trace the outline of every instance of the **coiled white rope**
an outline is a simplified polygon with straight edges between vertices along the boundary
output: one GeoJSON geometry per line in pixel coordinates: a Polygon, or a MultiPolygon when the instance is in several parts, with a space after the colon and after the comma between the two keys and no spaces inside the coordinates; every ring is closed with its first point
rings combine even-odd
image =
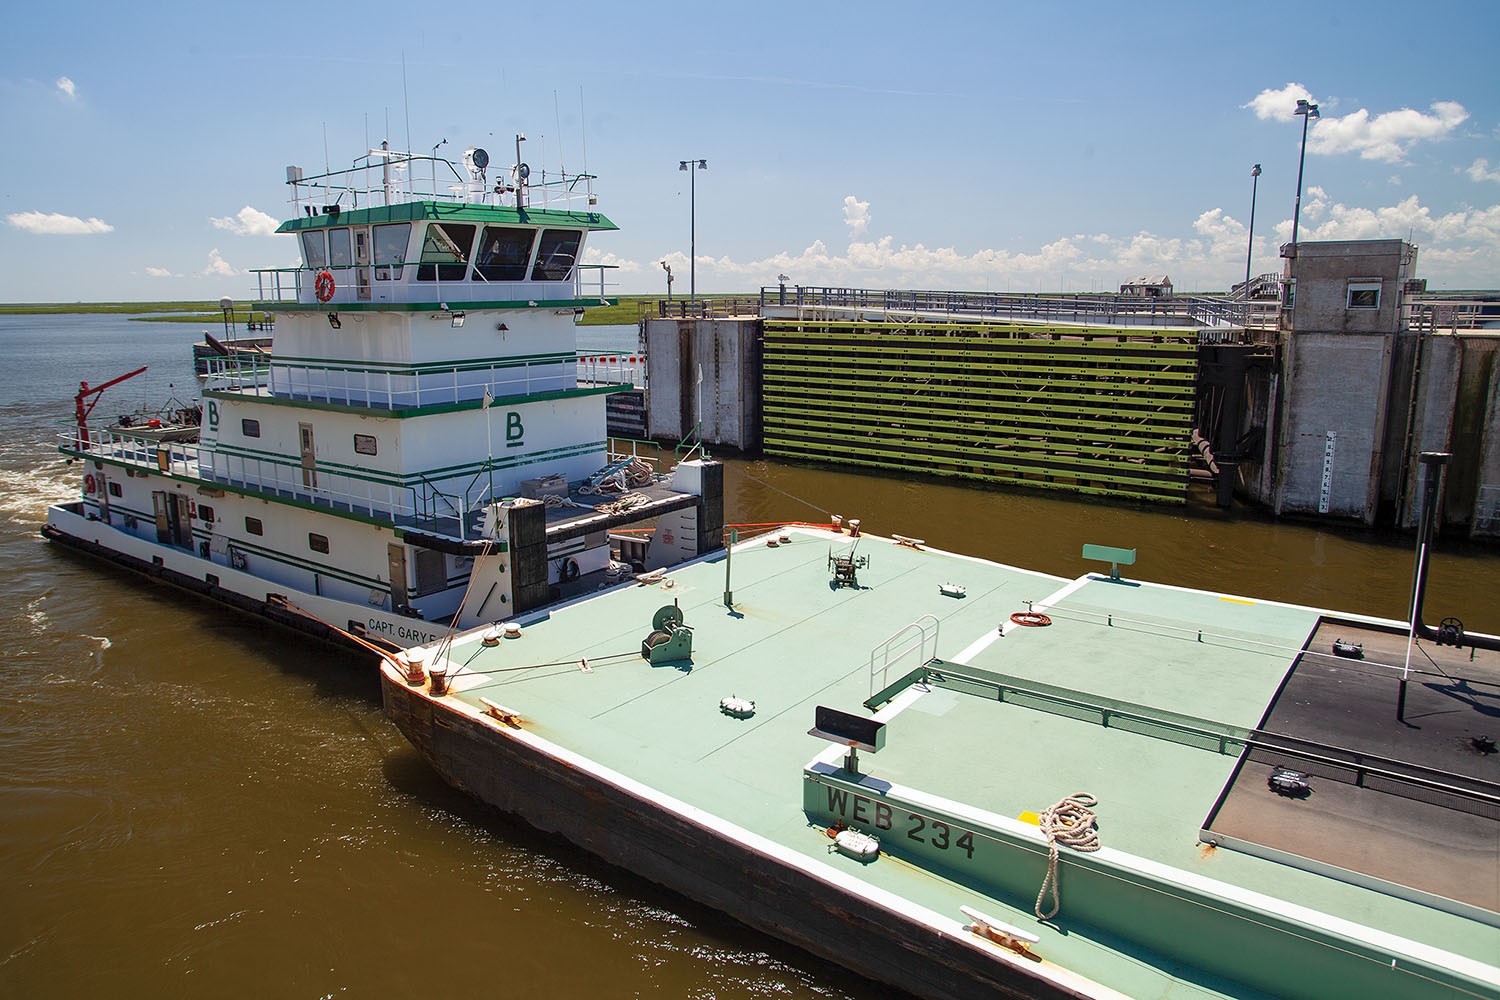
{"type": "Polygon", "coordinates": [[[1034,907],[1035,916],[1045,921],[1055,916],[1060,911],[1060,896],[1058,878],[1059,844],[1081,852],[1095,852],[1101,847],[1096,826],[1096,817],[1091,807],[1098,805],[1097,799],[1089,793],[1076,793],[1064,798],[1040,814],[1038,824],[1043,835],[1047,838],[1049,849],[1048,868],[1034,907]],[[1043,914],[1041,907],[1050,888],[1053,899],[1051,910],[1043,914]]]}

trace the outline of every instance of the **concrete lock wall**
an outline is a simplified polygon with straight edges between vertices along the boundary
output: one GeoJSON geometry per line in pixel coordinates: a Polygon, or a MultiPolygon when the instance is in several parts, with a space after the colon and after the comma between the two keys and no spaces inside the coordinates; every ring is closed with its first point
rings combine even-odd
{"type": "Polygon", "coordinates": [[[1299,334],[1287,341],[1282,386],[1275,513],[1309,513],[1348,517],[1373,524],[1378,500],[1378,478],[1384,435],[1391,357],[1391,337],[1339,334],[1299,334]]]}
{"type": "Polygon", "coordinates": [[[704,443],[725,445],[741,450],[753,450],[760,445],[760,321],[758,317],[705,319],[648,319],[646,333],[650,371],[646,421],[648,436],[660,440],[682,440],[690,435],[701,414],[704,443]]]}

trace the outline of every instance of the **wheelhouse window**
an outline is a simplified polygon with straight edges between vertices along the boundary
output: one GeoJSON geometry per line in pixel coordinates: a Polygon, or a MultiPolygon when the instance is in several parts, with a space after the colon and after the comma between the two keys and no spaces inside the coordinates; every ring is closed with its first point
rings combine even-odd
{"type": "Polygon", "coordinates": [[[301,236],[305,263],[308,268],[321,268],[327,266],[327,258],[325,236],[325,229],[305,231],[301,236]]]}
{"type": "Polygon", "coordinates": [[[411,227],[408,223],[375,226],[373,231],[375,275],[377,280],[402,280],[402,266],[405,262],[411,227]]]}
{"type": "Polygon", "coordinates": [[[468,268],[469,256],[477,227],[471,224],[431,223],[427,228],[423,243],[417,274],[418,281],[463,281],[468,268]]]}
{"type": "Polygon", "coordinates": [[[531,276],[532,280],[557,281],[567,280],[571,276],[582,235],[579,231],[557,230],[543,230],[540,240],[536,260],[531,276]]]}
{"type": "Polygon", "coordinates": [[[359,454],[373,456],[377,454],[377,438],[373,435],[359,434],[355,434],[353,438],[355,452],[359,454]]]}
{"type": "Polygon", "coordinates": [[[346,228],[328,230],[328,258],[330,266],[337,268],[351,266],[353,262],[350,237],[350,230],[346,228]]]}
{"type": "Polygon", "coordinates": [[[259,438],[261,434],[259,421],[255,419],[246,418],[241,421],[242,427],[242,435],[246,437],[259,438]]]}
{"type": "Polygon", "coordinates": [[[1346,308],[1351,310],[1358,309],[1377,310],[1380,305],[1381,282],[1377,280],[1366,280],[1364,281],[1349,281],[1347,288],[1347,303],[1346,308]]]}
{"type": "Polygon", "coordinates": [[[476,257],[475,275],[489,281],[519,281],[525,279],[527,265],[536,231],[531,229],[521,229],[492,226],[485,226],[476,257]]]}

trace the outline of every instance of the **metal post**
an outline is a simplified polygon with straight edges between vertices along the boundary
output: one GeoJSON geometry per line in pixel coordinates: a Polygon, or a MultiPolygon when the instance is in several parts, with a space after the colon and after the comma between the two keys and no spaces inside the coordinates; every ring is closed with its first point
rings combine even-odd
{"type": "Polygon", "coordinates": [[[680,160],[679,165],[679,170],[689,172],[690,176],[690,302],[693,312],[696,313],[696,291],[695,276],[696,256],[695,233],[695,170],[704,170],[708,167],[705,158],[680,160]]]}
{"type": "Polygon", "coordinates": [[[1294,113],[1304,118],[1296,197],[1294,212],[1294,229],[1292,239],[1292,257],[1296,257],[1300,217],[1300,203],[1302,191],[1303,171],[1305,160],[1306,140],[1309,121],[1320,118],[1317,104],[1299,99],[1294,113]]]}
{"type": "Polygon", "coordinates": [[[1252,169],[1252,204],[1249,225],[1249,235],[1247,249],[1247,258],[1244,287],[1246,303],[1245,316],[1248,324],[1250,310],[1249,302],[1250,296],[1250,284],[1252,267],[1253,245],[1253,234],[1256,198],[1258,186],[1258,178],[1262,172],[1261,166],[1258,162],[1252,169]]]}
{"type": "Polygon", "coordinates": [[[731,582],[731,566],[733,546],[738,542],[738,534],[737,529],[730,529],[729,546],[726,550],[725,559],[725,580],[724,603],[726,608],[733,609],[733,598],[731,582]]]}

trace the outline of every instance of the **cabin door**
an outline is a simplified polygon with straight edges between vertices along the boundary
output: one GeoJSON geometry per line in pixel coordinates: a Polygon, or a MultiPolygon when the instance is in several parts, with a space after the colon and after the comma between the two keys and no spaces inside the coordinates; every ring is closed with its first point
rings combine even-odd
{"type": "Polygon", "coordinates": [[[309,423],[299,423],[299,438],[303,485],[310,488],[316,488],[317,484],[313,426],[309,423]]]}
{"type": "Polygon", "coordinates": [[[111,523],[109,499],[109,487],[104,470],[100,469],[96,472],[97,488],[97,498],[101,520],[106,524],[111,523]]]}
{"type": "Polygon", "coordinates": [[[396,610],[406,605],[408,599],[407,584],[406,548],[403,544],[388,544],[388,558],[392,603],[392,610],[396,610]]]}
{"type": "Polygon", "coordinates": [[[173,534],[171,516],[175,509],[168,503],[168,494],[164,491],[153,491],[152,495],[154,515],[158,542],[164,544],[172,544],[173,534]]]}
{"type": "Polygon", "coordinates": [[[353,229],[354,245],[354,257],[356,268],[357,299],[361,301],[369,301],[371,297],[371,260],[370,231],[367,226],[353,229]]]}
{"type": "Polygon", "coordinates": [[[172,503],[171,519],[175,544],[190,551],[193,546],[192,523],[193,506],[192,502],[187,496],[175,493],[170,495],[172,503]]]}

